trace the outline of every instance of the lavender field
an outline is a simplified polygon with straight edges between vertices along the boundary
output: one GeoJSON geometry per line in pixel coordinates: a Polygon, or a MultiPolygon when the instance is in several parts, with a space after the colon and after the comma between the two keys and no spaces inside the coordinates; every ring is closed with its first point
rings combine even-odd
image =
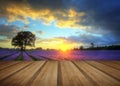
{"type": "Polygon", "coordinates": [[[81,50],[77,51],[68,51],[64,52],[55,50],[37,50],[25,51],[21,52],[18,50],[12,50],[4,49],[0,49],[0,60],[2,61],[6,61],[13,60],[20,61],[25,60],[30,61],[34,60],[32,61],[41,60],[120,60],[120,50],[85,50],[79,51],[81,50]]]}

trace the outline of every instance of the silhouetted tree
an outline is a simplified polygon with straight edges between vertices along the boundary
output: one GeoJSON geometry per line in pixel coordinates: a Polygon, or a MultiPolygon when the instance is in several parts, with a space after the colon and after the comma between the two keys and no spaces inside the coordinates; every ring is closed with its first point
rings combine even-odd
{"type": "Polygon", "coordinates": [[[91,43],[91,48],[94,48],[94,43],[91,43]]]}
{"type": "Polygon", "coordinates": [[[82,46],[80,46],[80,50],[83,50],[85,48],[82,46]]]}
{"type": "Polygon", "coordinates": [[[39,48],[35,48],[38,50],[43,50],[42,47],[37,47],[39,48]]]}
{"type": "Polygon", "coordinates": [[[35,39],[36,39],[34,34],[33,34],[29,31],[20,31],[22,32],[18,32],[18,33],[12,40],[11,44],[16,47],[20,47],[22,52],[24,50],[26,49],[26,46],[32,46],[30,47],[35,46],[35,39]]]}

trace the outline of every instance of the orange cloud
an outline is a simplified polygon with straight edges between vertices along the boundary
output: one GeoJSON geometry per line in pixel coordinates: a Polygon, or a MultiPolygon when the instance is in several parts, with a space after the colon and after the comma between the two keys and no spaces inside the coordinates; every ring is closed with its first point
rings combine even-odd
{"type": "Polygon", "coordinates": [[[84,26],[78,24],[79,21],[79,24],[82,20],[82,17],[86,15],[85,14],[84,12],[78,12],[73,9],[65,10],[56,10],[58,11],[51,10],[47,8],[48,9],[42,9],[36,10],[30,7],[29,4],[19,4],[21,5],[10,4],[10,6],[9,4],[7,8],[6,6],[6,12],[8,13],[7,17],[9,22],[16,21],[14,20],[19,20],[24,22],[28,24],[30,22],[26,20],[28,19],[26,18],[30,18],[34,20],[37,20],[45,24],[49,25],[52,21],[56,21],[56,23],[55,23],[57,27],[64,28],[84,28],[84,26]]]}
{"type": "Polygon", "coordinates": [[[83,44],[78,43],[80,44],[73,42],[71,42],[64,38],[53,38],[49,39],[39,40],[36,42],[36,47],[41,47],[45,49],[49,48],[54,49],[60,49],[64,51],[67,50],[75,48],[74,47],[82,45],[83,44]]]}

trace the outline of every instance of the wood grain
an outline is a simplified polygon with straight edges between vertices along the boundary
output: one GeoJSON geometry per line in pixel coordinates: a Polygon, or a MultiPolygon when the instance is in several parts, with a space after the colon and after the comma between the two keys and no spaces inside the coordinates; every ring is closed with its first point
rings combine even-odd
{"type": "Polygon", "coordinates": [[[48,60],[50,61],[45,60],[47,61],[12,61],[0,62],[0,86],[120,86],[120,61],[52,61],[48,60]]]}
{"type": "Polygon", "coordinates": [[[36,78],[31,85],[32,86],[49,86],[47,85],[52,86],[57,86],[57,61],[48,61],[41,71],[40,72],[36,78]]]}
{"type": "Polygon", "coordinates": [[[25,68],[20,71],[16,73],[10,77],[6,79],[1,83],[0,84],[3,86],[4,85],[5,86],[9,86],[7,85],[12,86],[25,86],[27,83],[32,77],[36,72],[44,63],[44,61],[40,61],[42,62],[35,62],[31,64],[25,68]],[[12,83],[11,84],[11,82],[12,82],[12,83]]]}
{"type": "MultiPolygon", "coordinates": [[[[81,62],[75,62],[75,64],[89,76],[93,79],[91,80],[93,80],[100,86],[104,86],[102,85],[107,86],[109,85],[110,86],[119,86],[120,84],[120,82],[115,79],[112,77],[108,75],[102,71],[101,71],[90,65],[83,61],[79,61],[81,62]],[[102,82],[102,83],[101,84],[101,82],[102,82]]],[[[101,68],[103,67],[97,66],[101,68]]],[[[120,72],[116,72],[117,74],[120,72]]],[[[104,67],[103,70],[105,70],[104,67]]],[[[95,63],[94,65],[96,65],[95,63]]],[[[90,60],[90,62],[91,62],[91,61],[90,60]]],[[[107,69],[107,68],[106,67],[106,69],[107,69]]],[[[115,72],[114,71],[114,73],[115,73],[115,72]]]]}
{"type": "Polygon", "coordinates": [[[120,71],[113,68],[100,63],[93,61],[85,61],[94,67],[107,74],[110,76],[111,76],[116,79],[119,80],[120,80],[120,71]],[[116,75],[116,73],[117,73],[117,74],[116,75]]]}
{"type": "Polygon", "coordinates": [[[96,61],[106,65],[114,68],[118,70],[120,70],[120,65],[115,63],[116,62],[110,61],[96,61]]]}
{"type": "Polygon", "coordinates": [[[7,68],[8,67],[9,67],[18,63],[20,63],[16,61],[12,62],[8,61],[2,61],[4,62],[0,62],[0,71],[7,68]]]}
{"type": "Polygon", "coordinates": [[[63,86],[93,86],[93,83],[86,78],[84,74],[80,71],[79,70],[71,61],[65,61],[61,62],[61,68],[62,76],[63,86]]]}
{"type": "Polygon", "coordinates": [[[10,66],[10,67],[0,71],[0,83],[2,83],[4,79],[6,79],[10,77],[10,76],[23,69],[28,66],[31,62],[20,62],[22,63],[12,66],[10,66]]]}

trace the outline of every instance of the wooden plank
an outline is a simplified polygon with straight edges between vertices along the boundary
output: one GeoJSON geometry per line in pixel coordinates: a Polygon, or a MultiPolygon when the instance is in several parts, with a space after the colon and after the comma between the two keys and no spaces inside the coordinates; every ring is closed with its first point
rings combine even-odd
{"type": "Polygon", "coordinates": [[[98,69],[102,71],[103,72],[104,72],[109,75],[113,77],[118,80],[120,80],[120,71],[113,68],[105,65],[97,62],[95,61],[85,61],[88,63],[98,69]]]}
{"type": "MultiPolygon", "coordinates": [[[[16,73],[12,76],[6,79],[2,82],[1,81],[0,85],[5,86],[26,86],[27,83],[29,83],[29,81],[34,75],[42,66],[45,62],[46,61],[38,61],[40,62],[35,62],[32,64],[31,64],[22,70],[16,73]]],[[[13,72],[15,70],[14,68],[13,72]]]]}
{"type": "Polygon", "coordinates": [[[0,61],[0,65],[2,65],[10,62],[11,61],[0,61]]]}
{"type": "Polygon", "coordinates": [[[1,81],[2,80],[6,78],[15,73],[16,73],[23,68],[32,63],[33,62],[29,62],[25,61],[27,62],[20,62],[20,64],[18,64],[11,66],[10,67],[0,71],[0,83],[1,81]]]}
{"type": "Polygon", "coordinates": [[[14,61],[2,61],[4,62],[0,62],[0,71],[6,68],[16,64],[20,62],[14,61]]]}
{"type": "Polygon", "coordinates": [[[8,64],[11,63],[9,64],[16,63],[15,61],[14,61],[0,61],[0,69],[3,64],[3,66],[8,64]]]}
{"type": "Polygon", "coordinates": [[[39,73],[37,77],[32,81],[31,80],[31,84],[28,86],[57,86],[57,61],[48,61],[44,67],[39,73]]]}
{"type": "Polygon", "coordinates": [[[118,61],[114,61],[114,63],[119,65],[120,67],[120,60],[118,61]]]}
{"type": "MultiPolygon", "coordinates": [[[[74,61],[75,65],[78,67],[83,71],[89,76],[90,76],[92,80],[93,80],[100,86],[120,86],[120,82],[115,79],[112,77],[103,72],[88,64],[83,61],[74,61]]],[[[101,68],[103,67],[99,66],[97,67],[101,67],[101,68]]],[[[89,62],[91,62],[90,60],[89,62]]]]}
{"type": "Polygon", "coordinates": [[[0,68],[5,68],[2,70],[0,70],[0,86],[120,86],[120,71],[117,69],[115,68],[119,68],[119,61],[108,61],[110,62],[102,61],[63,61],[19,61],[12,61],[8,62],[0,62],[0,68]],[[114,64],[113,66],[111,65],[114,64]]]}
{"type": "Polygon", "coordinates": [[[120,65],[120,60],[116,61],[117,60],[111,60],[113,61],[109,61],[114,63],[120,65]]]}
{"type": "Polygon", "coordinates": [[[95,86],[94,83],[93,83],[88,79],[87,78],[73,63],[69,61],[61,61],[61,73],[62,77],[61,75],[62,79],[62,82],[63,86],[95,86]]]}
{"type": "Polygon", "coordinates": [[[114,68],[118,70],[120,70],[120,65],[115,63],[116,62],[110,61],[96,61],[106,65],[114,68]]]}

